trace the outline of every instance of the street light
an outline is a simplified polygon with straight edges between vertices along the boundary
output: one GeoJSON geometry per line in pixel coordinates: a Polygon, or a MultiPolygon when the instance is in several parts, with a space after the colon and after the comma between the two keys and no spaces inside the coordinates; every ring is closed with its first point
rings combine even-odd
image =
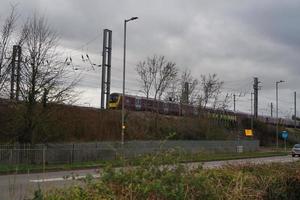
{"type": "Polygon", "coordinates": [[[124,46],[123,63],[123,84],[122,101],[122,115],[121,132],[121,143],[123,146],[124,142],[124,133],[125,127],[124,118],[124,114],[125,94],[125,73],[126,57],[126,23],[130,21],[132,21],[138,19],[138,17],[132,17],[129,19],[125,19],[124,22],[124,46]]]}
{"type": "Polygon", "coordinates": [[[253,97],[254,93],[251,92],[251,129],[253,132],[253,116],[254,118],[253,113],[253,97]]]}
{"type": "Polygon", "coordinates": [[[278,139],[279,135],[278,131],[279,133],[278,128],[278,85],[279,83],[283,83],[285,81],[281,80],[280,81],[276,81],[276,146],[278,150],[278,139]]]}

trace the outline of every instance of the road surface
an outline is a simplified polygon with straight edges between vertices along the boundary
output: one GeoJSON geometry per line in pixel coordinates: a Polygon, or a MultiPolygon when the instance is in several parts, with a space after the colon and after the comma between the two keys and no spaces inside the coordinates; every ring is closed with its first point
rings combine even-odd
{"type": "MultiPolygon", "coordinates": [[[[0,199],[25,199],[32,196],[33,192],[39,187],[43,190],[49,188],[58,187],[69,186],[75,183],[81,183],[77,180],[84,178],[87,174],[91,175],[96,178],[100,177],[99,176],[99,169],[87,169],[83,170],[75,170],[67,171],[51,172],[31,174],[9,175],[0,175],[0,199]]],[[[221,161],[215,161],[200,163],[199,162],[187,163],[184,164],[190,169],[196,168],[202,164],[204,168],[208,169],[221,167],[229,164],[232,165],[237,165],[250,163],[257,164],[287,162],[294,162],[300,160],[298,157],[294,158],[290,156],[276,156],[274,157],[254,158],[248,159],[244,159],[221,161]]]]}

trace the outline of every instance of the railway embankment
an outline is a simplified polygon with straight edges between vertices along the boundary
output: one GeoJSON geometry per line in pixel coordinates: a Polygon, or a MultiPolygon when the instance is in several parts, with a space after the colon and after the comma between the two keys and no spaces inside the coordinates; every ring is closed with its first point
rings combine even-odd
{"type": "MultiPolygon", "coordinates": [[[[121,130],[121,112],[118,110],[102,110],[93,108],[61,105],[53,105],[49,104],[46,108],[38,107],[35,111],[32,116],[34,124],[31,134],[31,143],[68,142],[110,141],[119,141],[121,130]]],[[[179,140],[235,140],[238,138],[243,139],[243,130],[250,127],[250,121],[239,119],[239,122],[235,124],[228,123],[212,119],[204,115],[190,117],[163,115],[152,112],[141,112],[127,111],[125,115],[126,126],[125,135],[125,140],[160,140],[164,139],[179,140]]],[[[25,110],[23,105],[4,102],[0,102],[0,143],[11,143],[17,141],[24,130],[26,119],[24,114],[25,110]]],[[[273,126],[268,125],[258,122],[254,122],[254,130],[255,128],[254,139],[260,140],[260,144],[268,146],[274,144],[275,138],[275,130],[273,126]]]]}

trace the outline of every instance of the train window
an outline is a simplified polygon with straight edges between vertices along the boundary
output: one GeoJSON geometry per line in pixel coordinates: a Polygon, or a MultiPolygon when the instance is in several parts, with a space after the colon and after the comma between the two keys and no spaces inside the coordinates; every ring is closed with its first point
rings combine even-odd
{"type": "Polygon", "coordinates": [[[137,98],[135,100],[135,104],[140,105],[141,105],[141,99],[137,98]]]}
{"type": "Polygon", "coordinates": [[[112,94],[111,93],[109,102],[112,103],[116,103],[118,100],[119,95],[117,94],[112,94]]]}
{"type": "Polygon", "coordinates": [[[137,110],[140,110],[141,108],[141,99],[137,98],[135,100],[135,106],[137,110]]]}

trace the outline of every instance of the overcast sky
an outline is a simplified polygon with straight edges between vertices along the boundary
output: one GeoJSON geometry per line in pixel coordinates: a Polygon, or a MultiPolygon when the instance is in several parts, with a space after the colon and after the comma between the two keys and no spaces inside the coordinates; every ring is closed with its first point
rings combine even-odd
{"type": "Polygon", "coordinates": [[[241,111],[250,111],[250,95],[252,91],[253,77],[257,76],[261,82],[262,88],[259,92],[259,114],[270,114],[270,102],[275,103],[275,82],[282,79],[285,83],[280,84],[279,99],[279,112],[281,116],[291,115],[293,111],[293,92],[298,90],[298,101],[300,96],[299,83],[300,65],[300,1],[292,0],[287,1],[277,0],[223,0],[191,0],[187,1],[179,0],[105,0],[21,0],[17,1],[1,0],[0,15],[0,23],[8,13],[10,3],[18,3],[17,9],[20,15],[20,23],[35,12],[45,16],[50,24],[60,35],[60,49],[64,56],[71,56],[75,65],[81,66],[82,80],[77,89],[83,91],[79,103],[87,105],[99,107],[100,103],[100,70],[93,71],[89,66],[80,60],[81,54],[89,54],[93,62],[101,63],[102,32],[105,27],[113,31],[112,79],[112,91],[121,92],[122,80],[123,32],[123,20],[138,15],[138,20],[129,22],[127,28],[127,92],[131,94],[137,94],[138,86],[138,78],[134,69],[137,62],[155,54],[164,56],[169,60],[175,62],[180,69],[190,69],[195,77],[199,78],[201,74],[216,73],[225,83],[225,90],[233,93],[245,92],[246,96],[238,98],[237,109],[241,111]]]}

